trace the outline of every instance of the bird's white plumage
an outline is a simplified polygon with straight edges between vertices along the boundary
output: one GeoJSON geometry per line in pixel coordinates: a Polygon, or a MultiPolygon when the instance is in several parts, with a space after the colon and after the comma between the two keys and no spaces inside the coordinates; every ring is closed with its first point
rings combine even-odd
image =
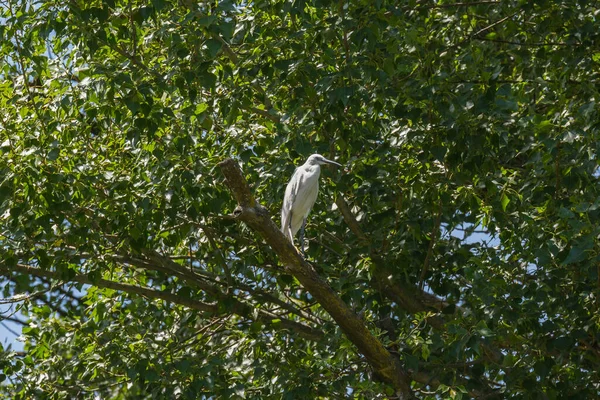
{"type": "Polygon", "coordinates": [[[341,165],[316,154],[312,154],[304,164],[296,169],[291,179],[286,188],[281,214],[282,225],[281,229],[285,236],[292,242],[294,237],[303,224],[304,221],[308,216],[317,198],[318,193],[320,170],[320,165],[327,163],[337,165],[341,165]]]}
{"type": "Polygon", "coordinates": [[[317,198],[320,172],[320,165],[308,166],[304,165],[297,168],[291,180],[288,184],[285,193],[284,204],[282,208],[282,231],[291,241],[302,225],[303,221],[309,214],[317,198]],[[285,230],[286,226],[291,229],[285,230]]]}

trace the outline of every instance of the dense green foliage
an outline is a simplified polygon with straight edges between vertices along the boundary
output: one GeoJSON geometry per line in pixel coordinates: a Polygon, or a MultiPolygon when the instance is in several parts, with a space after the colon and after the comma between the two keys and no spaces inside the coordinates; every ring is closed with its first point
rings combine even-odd
{"type": "Polygon", "coordinates": [[[227,157],[237,158],[256,196],[277,221],[286,182],[308,155],[318,152],[345,165],[345,170],[324,168],[320,196],[307,225],[308,259],[410,373],[415,398],[593,398],[600,395],[600,188],[598,174],[600,144],[600,5],[595,1],[481,1],[462,5],[445,1],[226,0],[199,4],[188,0],[75,0],[1,3],[0,36],[0,281],[24,323],[25,352],[0,352],[2,391],[12,398],[203,398],[379,398],[394,391],[376,378],[365,359],[313,297],[279,264],[277,256],[254,231],[228,216],[236,205],[216,164],[227,157]],[[341,215],[346,204],[353,215],[341,215]]]}

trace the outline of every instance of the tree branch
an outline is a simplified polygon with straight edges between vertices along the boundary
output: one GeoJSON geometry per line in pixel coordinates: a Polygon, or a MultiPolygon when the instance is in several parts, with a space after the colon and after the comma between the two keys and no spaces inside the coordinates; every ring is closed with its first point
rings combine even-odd
{"type": "MultiPolygon", "coordinates": [[[[179,264],[172,262],[173,257],[165,257],[155,254],[156,259],[159,259],[158,264],[149,260],[133,257],[126,255],[118,255],[110,256],[121,262],[125,262],[139,268],[155,270],[168,274],[175,273],[179,277],[215,296],[229,296],[228,292],[223,294],[218,287],[208,283],[209,281],[214,283],[223,284],[217,280],[215,276],[205,271],[200,273],[196,270],[185,269],[179,264]],[[162,266],[169,263],[170,267],[162,266]]],[[[238,289],[252,294],[256,298],[277,305],[295,315],[317,324],[322,323],[316,317],[282,300],[270,293],[243,283],[233,279],[230,274],[228,284],[230,288],[238,289]]],[[[199,227],[208,235],[210,234],[214,239],[214,234],[208,226],[190,220],[184,219],[185,223],[199,227]]],[[[315,335],[322,336],[321,331],[314,331],[315,335]]],[[[237,301],[234,296],[230,298],[237,301]]],[[[221,262],[225,262],[224,257],[221,262]]],[[[185,255],[184,259],[189,258],[185,255]]]]}
{"type": "MultiPolygon", "coordinates": [[[[4,319],[0,320],[0,325],[4,327],[7,331],[11,333],[12,335],[17,337],[21,335],[17,332],[13,330],[6,324],[2,321],[9,320],[8,318],[6,319],[4,319]]],[[[23,325],[25,325],[24,323],[23,325]]]]}
{"type": "MultiPolygon", "coordinates": [[[[123,283],[120,283],[104,279],[92,280],[85,275],[78,274],[69,280],[77,282],[124,292],[136,294],[152,299],[160,299],[171,303],[180,304],[192,309],[205,312],[214,313],[218,311],[218,304],[209,304],[194,300],[181,297],[170,293],[123,283]]],[[[51,279],[61,279],[60,274],[53,271],[43,270],[38,268],[20,264],[9,267],[0,263],[0,272],[12,272],[14,271],[29,275],[51,279]]]]}
{"type": "Polygon", "coordinates": [[[485,27],[481,29],[459,43],[458,46],[459,46],[472,39],[475,38],[481,34],[484,33],[498,25],[510,19],[516,15],[521,11],[519,10],[485,27]]]}
{"type": "Polygon", "coordinates": [[[416,7],[417,10],[424,9],[435,9],[444,8],[463,7],[467,7],[481,5],[500,4],[503,2],[496,0],[482,0],[484,1],[465,2],[461,2],[445,4],[439,4],[431,5],[416,7]]]}
{"type": "MultiPolygon", "coordinates": [[[[261,321],[270,323],[275,320],[280,320],[281,326],[296,332],[306,339],[313,340],[319,340],[324,336],[322,332],[301,323],[286,319],[262,309],[256,309],[252,306],[241,301],[230,294],[226,294],[221,291],[219,287],[213,285],[203,280],[201,276],[166,257],[162,256],[154,251],[148,250],[145,255],[149,257],[149,261],[143,260],[143,262],[136,265],[142,268],[151,269],[158,267],[157,270],[161,269],[175,273],[181,278],[193,285],[203,290],[217,299],[217,302],[231,304],[231,311],[236,314],[245,317],[249,317],[257,313],[256,319],[261,321]]],[[[304,317],[303,313],[297,313],[298,316],[304,317]]],[[[135,258],[131,259],[135,262],[135,258]]]]}
{"type": "MultiPolygon", "coordinates": [[[[240,60],[238,56],[227,42],[221,35],[213,32],[210,36],[221,43],[221,49],[220,51],[224,53],[235,66],[239,66],[240,60]]],[[[261,102],[266,106],[267,110],[273,109],[272,103],[259,83],[255,82],[251,84],[255,91],[262,96],[261,102]]],[[[270,119],[274,122],[280,122],[281,118],[278,114],[272,114],[267,111],[261,110],[257,108],[252,108],[250,110],[270,119]]],[[[193,7],[192,3],[183,3],[190,11],[193,7]]],[[[199,13],[196,14],[200,17],[199,13]]]]}
{"type": "MultiPolygon", "coordinates": [[[[384,268],[380,267],[381,263],[376,261],[378,265],[374,273],[373,280],[379,291],[403,309],[412,314],[429,311],[431,311],[431,309],[421,302],[415,289],[404,287],[393,281],[389,278],[391,275],[390,271],[384,268]]],[[[443,329],[445,322],[443,318],[438,316],[427,318],[427,322],[436,329],[443,329]]]]}
{"type": "Polygon", "coordinates": [[[221,250],[218,246],[215,239],[210,231],[204,226],[201,228],[205,235],[208,239],[211,246],[216,254],[219,261],[225,273],[227,283],[226,294],[229,294],[229,291],[233,285],[233,279],[229,267],[225,258],[221,250]]]}
{"type": "Polygon", "coordinates": [[[264,117],[269,119],[275,123],[280,122],[280,117],[277,116],[272,114],[266,110],[260,109],[256,107],[251,107],[250,110],[251,111],[264,117]]]}
{"type": "Polygon", "coordinates": [[[493,42],[513,45],[525,47],[533,47],[556,46],[579,46],[580,44],[576,43],[568,44],[570,43],[556,42],[549,42],[545,43],[543,42],[535,43],[519,42],[506,40],[496,39],[492,39],[476,37],[475,40],[493,42]]]}
{"type": "Polygon", "coordinates": [[[369,240],[361,229],[348,204],[344,198],[340,193],[337,197],[335,202],[343,216],[344,220],[350,229],[361,241],[365,242],[369,242],[369,240]]]}
{"type": "Polygon", "coordinates": [[[226,54],[233,64],[238,65],[239,61],[238,57],[228,44],[220,35],[216,33],[212,33],[212,38],[217,40],[221,43],[222,47],[221,46],[222,51],[226,54]]]}
{"type": "Polygon", "coordinates": [[[35,298],[51,290],[53,288],[48,288],[33,293],[27,294],[22,294],[14,295],[13,297],[2,299],[0,299],[0,305],[3,304],[7,304],[16,303],[35,298]]]}
{"type": "MultiPolygon", "coordinates": [[[[229,302],[232,306],[232,311],[236,314],[247,317],[256,312],[258,313],[257,319],[266,322],[270,322],[274,320],[281,319],[281,325],[297,332],[307,339],[314,340],[319,340],[323,336],[322,332],[297,322],[280,318],[279,316],[262,309],[257,309],[239,300],[231,295],[225,294],[217,287],[209,284],[198,279],[198,275],[178,264],[166,257],[161,256],[154,252],[153,259],[163,262],[170,270],[178,272],[186,278],[191,280],[191,282],[212,295],[216,297],[219,302],[229,302]]],[[[296,313],[303,318],[303,313],[296,313]]]]}
{"type": "Polygon", "coordinates": [[[234,213],[238,218],[251,228],[260,233],[280,258],[287,271],[294,275],[319,303],[334,319],[348,338],[366,358],[379,378],[393,385],[402,399],[411,397],[410,382],[408,375],[400,363],[367,328],[363,320],[356,315],[341,299],[328,284],[300,254],[290,241],[285,238],[271,219],[266,209],[256,202],[252,196],[248,185],[237,162],[232,159],[228,159],[218,164],[226,178],[226,183],[239,203],[234,213]]]}
{"type": "MultiPolygon", "coordinates": [[[[382,294],[386,296],[405,310],[412,314],[434,310],[441,311],[450,305],[449,303],[432,294],[428,293],[423,290],[398,283],[392,280],[393,273],[389,269],[379,255],[372,253],[371,257],[376,266],[373,277],[374,282],[382,294]]],[[[363,233],[356,219],[352,213],[346,201],[339,195],[336,201],[345,221],[353,232],[358,236],[369,242],[369,238],[363,233]]],[[[485,358],[497,363],[502,359],[502,355],[500,351],[492,346],[482,345],[485,358]]],[[[437,329],[444,329],[445,321],[441,316],[435,316],[427,319],[428,324],[437,329]]],[[[458,311],[462,309],[457,306],[458,311]]]]}
{"type": "Polygon", "coordinates": [[[421,291],[423,290],[425,277],[428,271],[429,266],[432,254],[433,254],[433,249],[439,233],[441,220],[441,202],[438,206],[438,211],[435,223],[431,233],[431,237],[423,267],[420,276],[419,284],[419,288],[421,291]]]}
{"type": "MultiPolygon", "coordinates": [[[[390,280],[391,273],[381,258],[376,254],[371,254],[373,261],[377,264],[377,269],[374,276],[377,284],[380,288],[381,292],[389,296],[394,301],[407,311],[413,313],[426,311],[431,307],[438,310],[445,308],[448,304],[435,296],[427,293],[421,290],[417,291],[412,288],[403,287],[397,283],[390,280]]],[[[370,244],[369,238],[364,233],[360,227],[358,222],[352,213],[348,204],[341,194],[337,196],[336,203],[346,223],[354,234],[360,239],[370,244]]]]}
{"type": "MultiPolygon", "coordinates": [[[[152,299],[158,299],[166,301],[170,303],[179,304],[189,308],[215,315],[219,315],[220,309],[218,302],[210,304],[191,299],[186,298],[170,293],[128,284],[116,282],[104,279],[92,280],[85,275],[78,274],[71,278],[70,281],[96,286],[139,295],[152,299]]],[[[305,339],[314,340],[318,340],[323,337],[321,332],[300,323],[282,318],[277,315],[264,310],[258,310],[257,320],[267,323],[278,321],[281,327],[296,332],[305,339]]],[[[26,274],[49,279],[60,279],[61,277],[59,273],[52,271],[42,270],[38,268],[20,264],[9,267],[0,263],[0,272],[8,273],[14,271],[26,274]]],[[[250,306],[243,303],[234,298],[234,303],[231,308],[231,312],[240,316],[252,319],[254,309],[250,306]]]]}

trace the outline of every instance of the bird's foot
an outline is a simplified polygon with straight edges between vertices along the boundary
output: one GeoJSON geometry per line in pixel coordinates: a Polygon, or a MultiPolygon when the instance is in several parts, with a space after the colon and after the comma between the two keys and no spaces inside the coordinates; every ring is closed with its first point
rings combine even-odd
{"type": "Polygon", "coordinates": [[[293,246],[297,253],[298,253],[302,254],[303,252],[302,250],[297,247],[293,242],[292,244],[293,246]]]}
{"type": "Polygon", "coordinates": [[[304,257],[302,258],[306,258],[306,253],[304,249],[304,246],[300,246],[300,248],[298,248],[294,243],[293,245],[294,249],[300,254],[304,257]]]}

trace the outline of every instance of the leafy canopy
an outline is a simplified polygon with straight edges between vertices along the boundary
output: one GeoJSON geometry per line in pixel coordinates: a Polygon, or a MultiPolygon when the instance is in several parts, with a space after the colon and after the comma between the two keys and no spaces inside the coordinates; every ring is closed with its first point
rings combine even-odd
{"type": "Polygon", "coordinates": [[[372,334],[401,363],[416,398],[595,398],[600,392],[600,289],[598,152],[600,148],[600,9],[595,1],[431,1],[225,0],[217,2],[117,0],[2,2],[0,33],[0,265],[3,294],[19,313],[3,316],[23,323],[24,353],[1,349],[1,391],[13,398],[299,398],[379,398],[396,392],[318,303],[280,263],[276,253],[251,229],[230,217],[236,205],[216,164],[229,156],[237,159],[259,202],[276,217],[288,178],[310,153],[319,152],[344,164],[347,170],[324,169],[321,194],[308,222],[308,258],[344,302],[364,319],[372,334]]]}

